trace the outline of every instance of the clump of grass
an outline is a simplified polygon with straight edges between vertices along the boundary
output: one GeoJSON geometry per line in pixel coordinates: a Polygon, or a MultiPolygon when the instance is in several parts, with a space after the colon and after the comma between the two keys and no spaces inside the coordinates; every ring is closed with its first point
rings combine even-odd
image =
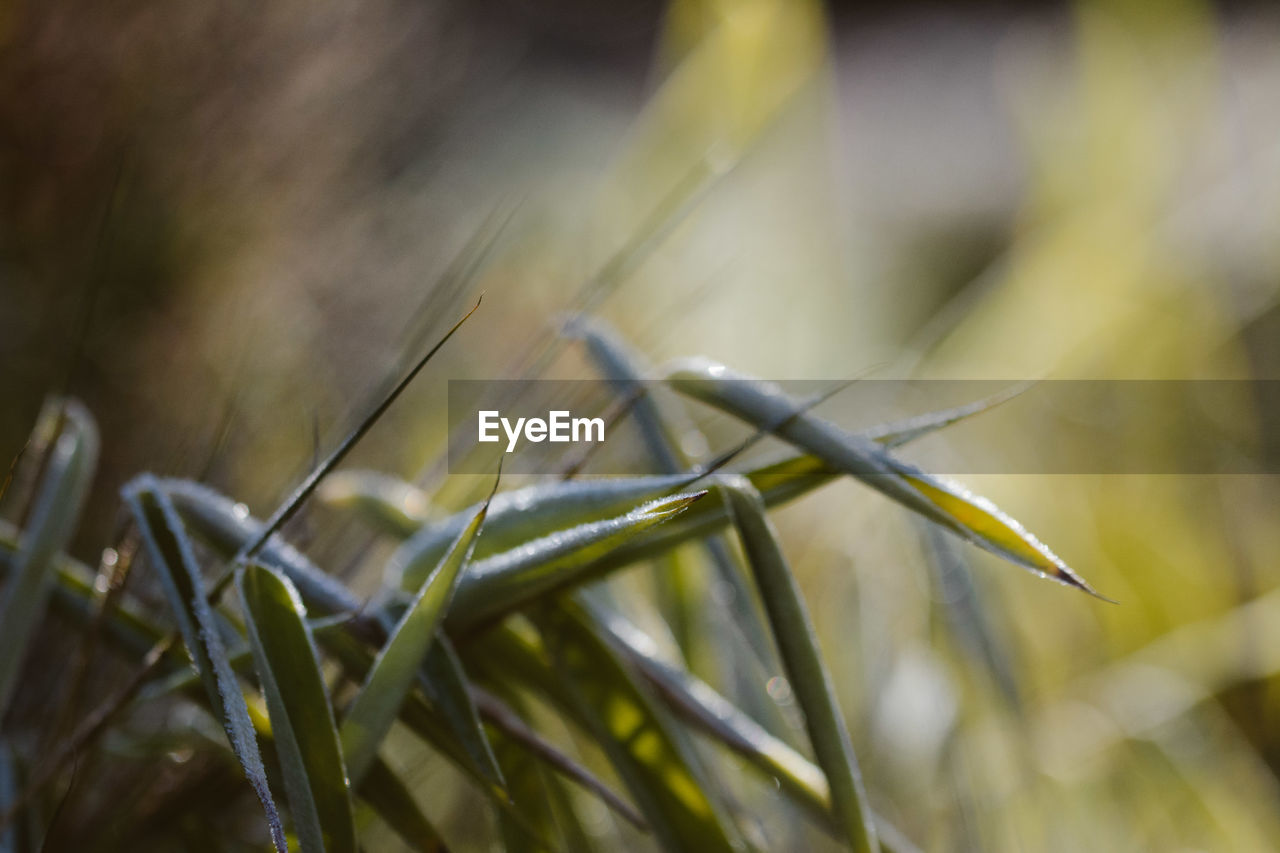
{"type": "MultiPolygon", "coordinates": [[[[928,523],[1033,571],[1092,593],[1086,583],[1017,523],[984,499],[899,461],[891,448],[1001,402],[1005,398],[851,435],[773,387],[701,362],[674,370],[666,382],[692,399],[715,406],[794,448],[783,461],[739,471],[734,451],[707,467],[690,466],[673,448],[662,409],[651,398],[632,408],[645,430],[656,473],[623,479],[556,479],[490,497],[452,516],[430,520],[405,508],[430,506],[430,496],[386,476],[347,472],[329,496],[381,534],[402,540],[381,569],[385,587],[366,600],[282,538],[286,523],[454,331],[456,324],[265,522],[231,499],[190,481],[141,476],[124,489],[124,506],[169,609],[158,614],[123,589],[118,550],[95,572],[65,554],[94,466],[97,439],[89,413],[73,402],[61,403],[39,474],[26,525],[0,527],[0,563],[6,578],[0,651],[0,699],[13,696],[22,662],[40,653],[35,631],[48,603],[131,667],[124,685],[64,731],[60,714],[5,728],[0,810],[8,850],[39,843],[29,832],[82,760],[115,761],[107,735],[128,715],[153,706],[194,704],[222,727],[221,743],[260,800],[262,825],[277,850],[354,850],[366,845],[374,814],[412,850],[439,850],[445,843],[398,760],[406,742],[416,742],[450,766],[489,810],[507,849],[578,849],[583,845],[652,842],[671,850],[737,850],[767,842],[735,801],[721,750],[735,754],[794,805],[816,831],[851,850],[912,849],[904,835],[873,812],[850,736],[795,578],[767,518],[768,509],[849,475],[882,492],[928,523]],[[691,671],[680,650],[665,655],[660,642],[677,619],[686,644],[711,600],[684,575],[658,572],[655,598],[618,598],[604,581],[639,563],[666,566],[686,542],[705,542],[713,568],[739,591],[741,628],[788,680],[808,737],[800,748],[752,709],[776,708],[758,681],[744,679],[731,699],[691,671]],[[604,826],[586,819],[601,804],[621,822],[604,826]],[[724,536],[738,539],[743,557],[736,556],[724,536]]],[[[598,328],[588,338],[622,395],[634,392],[635,368],[598,328]]],[[[205,825],[220,826],[243,805],[226,797],[188,805],[205,825]]],[[[172,842],[172,828],[142,824],[116,843],[138,849],[172,842]]],[[[195,731],[160,720],[150,730],[156,742],[197,742],[195,731]]],[[[725,660],[740,660],[746,651],[717,636],[725,660]]],[[[229,842],[254,838],[254,831],[230,830],[229,842]]]]}

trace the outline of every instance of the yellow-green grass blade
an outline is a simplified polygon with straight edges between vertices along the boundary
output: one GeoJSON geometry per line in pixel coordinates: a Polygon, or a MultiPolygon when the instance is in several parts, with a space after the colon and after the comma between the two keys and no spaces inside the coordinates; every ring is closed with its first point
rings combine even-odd
{"type": "MultiPolygon", "coordinates": [[[[814,817],[820,826],[832,833],[840,832],[839,825],[831,810],[830,790],[824,773],[807,758],[769,732],[749,715],[696,676],[660,656],[651,638],[621,615],[604,607],[592,605],[589,610],[606,639],[651,686],[658,698],[674,713],[709,737],[744,757],[768,779],[774,780],[785,794],[814,817]]],[[[904,834],[881,817],[876,815],[875,822],[882,849],[895,853],[913,853],[917,848],[904,834]]]]}
{"type": "Polygon", "coordinates": [[[774,432],[780,437],[980,547],[1046,578],[1098,595],[1082,578],[1024,527],[985,498],[897,459],[874,441],[845,431],[807,412],[776,385],[739,374],[705,359],[690,359],[668,374],[668,381],[680,391],[757,427],[781,424],[774,432]]]}
{"type": "Polygon", "coordinates": [[[637,803],[663,849],[679,851],[739,850],[740,844],[728,820],[707,793],[710,789],[693,752],[671,721],[594,630],[583,613],[567,602],[541,610],[538,621],[544,640],[504,628],[487,636],[481,646],[503,675],[545,695],[580,728],[598,742],[637,803]]]}
{"type": "MultiPolygon", "coordinates": [[[[695,475],[677,475],[558,482],[536,485],[496,495],[492,501],[486,523],[486,536],[476,545],[475,560],[481,560],[544,536],[550,532],[610,518],[687,485],[695,475]]],[[[383,582],[389,587],[412,590],[417,588],[448,546],[465,527],[476,506],[434,524],[424,526],[408,540],[388,562],[383,582]]]]}
{"type": "Polygon", "coordinates": [[[577,583],[582,569],[628,540],[682,513],[706,492],[695,492],[651,501],[615,518],[585,524],[555,532],[475,563],[460,583],[449,621],[451,625],[473,625],[491,620],[549,594],[577,583]]]}
{"type": "Polygon", "coordinates": [[[74,532],[96,468],[99,442],[96,426],[87,410],[77,401],[66,400],[51,404],[61,407],[61,428],[53,443],[35,495],[33,507],[0,607],[0,718],[6,712],[16,690],[30,640],[44,613],[53,584],[55,558],[64,549],[74,532]]]}
{"type": "Polygon", "coordinates": [[[236,582],[255,665],[267,704],[296,834],[304,853],[355,851],[356,843],[350,791],[331,704],[320,671],[314,642],[304,617],[305,609],[294,588],[284,577],[251,561],[237,573],[236,582]]]}

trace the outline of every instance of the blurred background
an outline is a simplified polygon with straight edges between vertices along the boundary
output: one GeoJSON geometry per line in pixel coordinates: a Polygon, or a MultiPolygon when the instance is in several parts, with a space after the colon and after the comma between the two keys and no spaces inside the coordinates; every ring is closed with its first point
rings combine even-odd
{"type": "MultiPolygon", "coordinates": [[[[447,379],[595,376],[575,345],[534,362],[566,311],[585,310],[612,325],[651,365],[698,353],[768,378],[1280,379],[1280,13],[1268,4],[1124,0],[1033,4],[522,0],[227,3],[10,3],[0,17],[0,390],[0,451],[18,453],[47,394],[63,389],[85,400],[103,427],[103,465],[75,552],[90,561],[111,535],[118,487],[139,470],[202,478],[264,515],[416,353],[484,293],[484,305],[359,450],[354,463],[413,479],[443,453],[447,379]]],[[[927,850],[1269,850],[1280,841],[1280,489],[1280,412],[1274,396],[1246,400],[1230,416],[1256,437],[1256,476],[980,474],[964,480],[1016,516],[1119,606],[1103,604],[921,531],[899,508],[852,482],[838,482],[774,514],[811,606],[876,806],[927,850]]],[[[1054,452],[1055,431],[1014,418],[990,421],[990,440],[1054,452]]],[[[1116,441],[1158,447],[1172,424],[1135,417],[1116,441]]],[[[440,501],[457,506],[474,484],[445,481],[440,501]]],[[[453,802],[441,795],[431,805],[446,826],[453,802]]]]}

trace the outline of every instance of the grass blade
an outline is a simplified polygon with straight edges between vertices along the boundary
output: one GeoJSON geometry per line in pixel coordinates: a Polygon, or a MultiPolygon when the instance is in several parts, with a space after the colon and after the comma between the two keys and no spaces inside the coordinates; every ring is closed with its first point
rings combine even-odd
{"type": "Polygon", "coordinates": [[[74,531],[95,470],[98,452],[98,433],[91,417],[78,401],[62,401],[62,428],[54,441],[35,498],[33,509],[0,608],[0,718],[6,712],[16,689],[29,642],[44,612],[53,583],[55,557],[63,550],[74,531]]]}
{"type": "MultiPolygon", "coordinates": [[[[243,505],[201,484],[181,479],[157,479],[158,487],[168,496],[190,530],[209,545],[224,559],[231,559],[261,537],[265,523],[250,515],[243,505]]],[[[279,570],[294,584],[309,609],[324,616],[360,610],[363,602],[336,579],[320,570],[308,558],[277,535],[272,535],[259,547],[256,558],[260,563],[279,570]]]]}
{"type": "Polygon", "coordinates": [[[830,786],[833,809],[854,852],[873,853],[878,849],[877,835],[849,735],[805,605],[790,567],[782,554],[758,493],[744,478],[725,478],[722,488],[765,606],[785,671],[803,714],[814,752],[830,786]]]}
{"type": "Polygon", "coordinates": [[[686,742],[679,737],[664,712],[651,701],[609,647],[599,639],[585,614],[569,603],[539,613],[539,623],[550,659],[578,719],[601,745],[636,800],[663,847],[670,850],[729,851],[739,847],[718,809],[706,793],[709,789],[686,742]]]}
{"type": "Polygon", "coordinates": [[[652,501],[616,518],[586,524],[560,531],[475,563],[459,585],[453,609],[449,615],[449,625],[472,626],[499,616],[553,591],[580,582],[581,569],[627,540],[678,515],[706,493],[696,492],[652,501]]]}
{"type": "Polygon", "coordinates": [[[332,709],[320,670],[311,634],[304,618],[305,610],[295,589],[285,578],[251,561],[237,574],[236,585],[244,612],[256,670],[266,699],[295,828],[303,851],[355,851],[356,845],[350,792],[332,709]]]}
{"type": "Polygon", "coordinates": [[[488,510],[487,502],[475,514],[432,573],[425,579],[412,604],[400,620],[390,638],[377,657],[361,689],[342,724],[341,737],[351,779],[358,781],[376,754],[413,683],[416,671],[425,659],[433,638],[452,596],[463,567],[467,562],[488,510]]]}
{"type": "MultiPolygon", "coordinates": [[[[685,474],[681,475],[546,483],[502,493],[493,498],[486,522],[486,536],[476,545],[475,559],[480,560],[546,535],[547,530],[558,530],[608,518],[627,512],[638,505],[687,485],[695,477],[685,474]]],[[[425,576],[479,508],[478,504],[438,523],[421,528],[387,564],[384,582],[387,586],[413,590],[420,586],[425,576]]],[[[388,511],[382,507],[377,514],[388,511]]]]}
{"type": "Polygon", "coordinates": [[[280,817],[269,788],[246,702],[222,641],[219,624],[205,594],[197,562],[177,512],[153,476],[143,475],[126,486],[123,497],[132,512],[180,628],[182,636],[202,678],[212,709],[226,731],[230,743],[265,811],[273,841],[279,853],[288,853],[280,817]]]}
{"type": "Polygon", "coordinates": [[[528,725],[524,720],[508,703],[514,704],[514,698],[509,692],[506,702],[483,688],[473,686],[472,691],[479,711],[506,739],[519,746],[550,769],[595,795],[612,810],[641,831],[648,831],[647,824],[633,806],[587,769],[547,741],[528,725]]]}
{"type": "MultiPolygon", "coordinates": [[[[811,414],[801,412],[776,429],[777,435],[976,545],[1030,571],[1102,598],[1058,557],[1017,522],[987,500],[958,485],[933,476],[899,460],[871,440],[847,432],[811,414]]],[[[695,359],[681,364],[667,379],[680,391],[757,426],[775,423],[802,408],[775,385],[745,377],[710,361],[695,359]]]]}
{"type": "MultiPolygon", "coordinates": [[[[830,789],[822,771],[807,758],[773,735],[741,709],[693,674],[659,656],[650,637],[620,614],[601,606],[590,606],[590,612],[608,642],[650,685],[660,700],[676,714],[711,738],[744,757],[768,778],[774,780],[785,794],[812,815],[823,828],[833,833],[839,832],[839,825],[831,810],[830,789]]],[[[877,815],[875,821],[882,850],[892,853],[913,853],[918,849],[904,834],[877,815]]]]}

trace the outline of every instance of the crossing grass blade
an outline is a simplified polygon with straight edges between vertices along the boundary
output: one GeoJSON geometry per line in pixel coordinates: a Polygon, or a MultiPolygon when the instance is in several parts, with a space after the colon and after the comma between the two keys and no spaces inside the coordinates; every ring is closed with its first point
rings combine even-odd
{"type": "Polygon", "coordinates": [[[708,794],[711,789],[687,743],[676,731],[672,723],[599,636],[584,613],[568,601],[539,611],[537,619],[551,669],[550,677],[559,681],[561,706],[570,711],[603,748],[615,770],[628,787],[663,848],[679,851],[729,851],[741,846],[729,822],[708,794]]]}
{"type": "Polygon", "coordinates": [[[553,745],[531,728],[513,708],[521,704],[510,691],[506,691],[507,701],[485,689],[473,685],[472,692],[481,715],[509,742],[522,748],[540,763],[566,780],[572,781],[587,791],[594,794],[615,813],[643,832],[648,830],[647,824],[633,806],[586,768],[553,745]]]}
{"type": "Polygon", "coordinates": [[[281,819],[270,790],[246,702],[222,641],[219,623],[207,599],[197,561],[178,514],[154,476],[141,475],[125,487],[122,497],[130,508],[179,626],[184,641],[200,674],[214,714],[226,731],[230,743],[264,809],[273,841],[279,853],[288,853],[281,819]]]}
{"type": "Polygon", "coordinates": [[[245,615],[254,662],[267,704],[296,834],[304,853],[355,851],[356,843],[350,791],[329,697],[321,675],[313,639],[304,618],[305,609],[291,584],[273,571],[251,561],[238,572],[236,586],[245,615]]]}
{"type": "MultiPolygon", "coordinates": [[[[494,497],[486,521],[486,534],[477,546],[474,558],[479,560],[516,547],[554,531],[602,520],[627,512],[639,505],[687,485],[694,476],[680,475],[558,482],[536,485],[503,493],[494,497]]],[[[434,524],[421,527],[387,563],[383,581],[387,586],[415,590],[455,537],[464,529],[469,518],[478,509],[478,505],[434,524]]],[[[375,518],[388,512],[390,508],[376,507],[372,499],[366,503],[366,517],[375,518]]]]}
{"type": "Polygon", "coordinates": [[[365,772],[394,721],[414,681],[416,672],[425,659],[463,568],[468,561],[488,509],[487,501],[475,514],[430,575],[425,579],[414,600],[399,621],[386,644],[381,650],[343,721],[340,734],[350,776],[357,782],[365,772]]]}
{"type": "Polygon", "coordinates": [[[54,402],[61,412],[56,421],[62,425],[53,442],[35,495],[33,507],[0,608],[0,718],[6,712],[14,694],[31,638],[44,613],[53,584],[55,560],[73,534],[92,480],[97,460],[99,441],[96,427],[87,410],[75,400],[54,402]]]}
{"type": "Polygon", "coordinates": [[[689,359],[672,370],[667,379],[679,391],[757,426],[775,424],[789,412],[800,412],[777,428],[777,435],[978,546],[1032,572],[1103,598],[1063,561],[1021,525],[988,500],[897,459],[872,440],[850,433],[801,409],[800,404],[785,395],[776,385],[736,373],[723,366],[703,359],[689,359]]]}
{"type": "Polygon", "coordinates": [[[461,581],[447,622],[455,627],[472,626],[491,620],[555,591],[580,582],[581,569],[633,537],[682,513],[706,492],[695,492],[652,501],[615,518],[586,524],[556,532],[476,563],[461,581]]]}
{"type": "MultiPolygon", "coordinates": [[[[153,478],[157,488],[164,492],[191,531],[215,550],[222,558],[230,560],[250,548],[262,537],[267,524],[249,514],[246,507],[208,487],[190,480],[166,478],[153,478]]],[[[335,578],[324,573],[299,551],[276,534],[266,538],[256,550],[255,557],[260,563],[280,570],[295,586],[310,610],[319,615],[346,613],[360,609],[363,602],[335,578]]]]}
{"type": "MultiPolygon", "coordinates": [[[[650,637],[621,615],[602,607],[592,606],[589,611],[610,645],[652,686],[656,695],[673,713],[714,740],[741,755],[767,778],[775,781],[783,792],[815,818],[819,826],[834,834],[841,830],[831,809],[830,790],[825,776],[819,768],[789,745],[775,737],[746,713],[693,674],[659,656],[650,637]]],[[[918,849],[903,833],[879,816],[875,816],[875,824],[882,849],[891,853],[913,853],[918,849]]]]}
{"type": "Polygon", "coordinates": [[[860,853],[873,853],[879,848],[875,826],[848,731],[835,698],[834,689],[817,642],[817,638],[793,574],[780,549],[758,492],[743,478],[725,477],[721,482],[731,514],[765,606],[784,668],[803,715],[814,752],[830,786],[832,807],[851,849],[860,853]]]}

